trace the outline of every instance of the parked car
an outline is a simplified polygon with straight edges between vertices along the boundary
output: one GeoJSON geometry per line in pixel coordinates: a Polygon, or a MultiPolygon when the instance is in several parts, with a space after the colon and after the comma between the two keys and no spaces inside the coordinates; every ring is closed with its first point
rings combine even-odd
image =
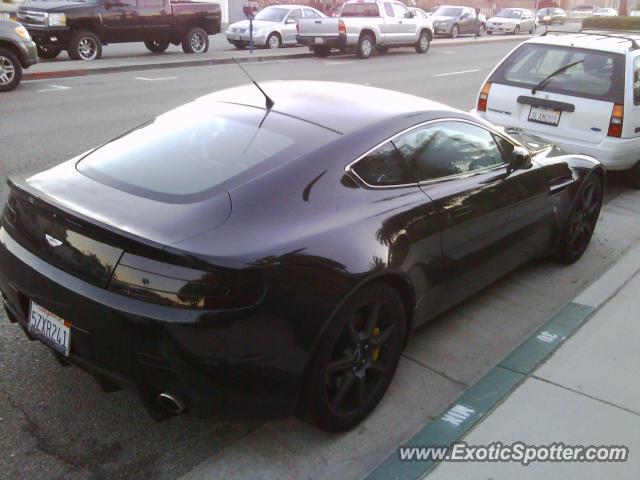
{"type": "Polygon", "coordinates": [[[11,179],[0,227],[0,289],[9,320],[52,349],[60,362],[74,364],[98,376],[109,389],[126,388],[135,392],[157,419],[183,412],[199,416],[268,417],[296,414],[323,429],[336,432],[353,428],[374,410],[390,383],[411,331],[532,259],[551,256],[564,263],[575,262],[587,249],[602,203],[604,173],[598,161],[583,155],[566,155],[547,145],[510,135],[473,116],[423,98],[360,85],[327,82],[289,81],[262,83],[270,102],[252,85],[218,92],[177,108],[127,134],[33,177],[11,179]]]}
{"type": "Polygon", "coordinates": [[[18,9],[18,20],[25,25],[36,43],[40,58],[56,58],[62,50],[67,50],[70,58],[76,60],[93,60],[101,58],[103,45],[122,42],[144,42],[147,48],[154,53],[163,53],[171,43],[177,45],[181,43],[184,53],[203,53],[208,50],[209,42],[208,36],[220,32],[221,10],[217,3],[182,0],[174,2],[163,0],[138,4],[136,0],[97,0],[88,2],[71,0],[48,1],[28,0],[18,9]]]}
{"type": "Polygon", "coordinates": [[[584,5],[573,8],[569,15],[570,18],[576,20],[583,20],[584,18],[588,18],[594,16],[595,12],[597,11],[598,7],[590,5],[584,5]]]}
{"type": "MultiPolygon", "coordinates": [[[[22,77],[22,71],[37,63],[37,53],[35,44],[32,40],[28,32],[23,26],[16,22],[9,20],[0,19],[0,92],[4,92],[12,90],[18,86],[22,77]]],[[[6,118],[2,121],[8,121],[6,118]]]]}
{"type": "Polygon", "coordinates": [[[613,17],[618,16],[618,11],[612,8],[598,8],[594,14],[593,15],[593,16],[598,17],[613,17]]]}
{"type": "Polygon", "coordinates": [[[439,36],[448,36],[452,38],[457,38],[459,34],[477,34],[481,37],[486,31],[486,17],[481,13],[476,16],[475,9],[467,7],[455,6],[440,6],[433,14],[431,18],[433,22],[434,30],[435,34],[439,36]]]}
{"type": "Polygon", "coordinates": [[[531,34],[535,33],[537,23],[537,18],[530,10],[515,8],[507,8],[502,10],[495,16],[486,21],[487,34],[500,33],[518,34],[522,31],[531,34]]]}
{"type": "Polygon", "coordinates": [[[567,20],[567,13],[563,9],[550,7],[552,8],[543,8],[539,10],[536,15],[538,18],[538,23],[545,25],[560,24],[564,24],[567,20]]]}
{"type": "Polygon", "coordinates": [[[382,53],[393,47],[413,46],[418,53],[427,53],[433,35],[432,20],[415,15],[403,4],[397,1],[365,0],[349,0],[344,5],[339,18],[302,19],[298,20],[298,42],[309,46],[316,55],[323,57],[328,55],[332,49],[336,48],[342,51],[355,51],[359,58],[369,58],[376,50],[382,53]]]}
{"type": "MultiPolygon", "coordinates": [[[[326,17],[323,13],[313,8],[299,5],[278,5],[267,7],[257,13],[253,22],[253,45],[270,48],[279,48],[285,45],[293,45],[297,44],[296,36],[297,32],[297,23],[299,19],[306,18],[314,19],[326,17]]],[[[230,25],[226,32],[227,40],[237,48],[242,49],[246,48],[250,41],[249,20],[243,20],[230,25]]]]}
{"type": "Polygon", "coordinates": [[[632,10],[631,12],[630,10],[629,16],[640,16],[640,10],[632,10]]]}
{"type": "Polygon", "coordinates": [[[0,20],[17,20],[17,15],[18,5],[14,4],[4,3],[0,1],[0,20]]]}
{"type": "Polygon", "coordinates": [[[542,137],[569,152],[581,153],[594,156],[609,170],[629,170],[629,177],[636,187],[640,188],[640,95],[640,35],[629,33],[603,33],[585,31],[571,34],[548,35],[528,40],[517,47],[503,59],[487,78],[480,91],[476,113],[494,124],[520,129],[524,132],[542,137]]]}

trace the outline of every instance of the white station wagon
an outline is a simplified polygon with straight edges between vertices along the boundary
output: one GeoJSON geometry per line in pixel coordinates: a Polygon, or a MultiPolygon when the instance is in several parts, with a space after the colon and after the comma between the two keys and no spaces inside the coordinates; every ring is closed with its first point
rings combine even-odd
{"type": "Polygon", "coordinates": [[[633,185],[640,189],[640,34],[583,31],[579,33],[545,35],[523,42],[508,54],[489,75],[479,93],[476,109],[472,113],[500,126],[514,128],[546,139],[568,152],[595,156],[608,170],[629,170],[633,185]]]}

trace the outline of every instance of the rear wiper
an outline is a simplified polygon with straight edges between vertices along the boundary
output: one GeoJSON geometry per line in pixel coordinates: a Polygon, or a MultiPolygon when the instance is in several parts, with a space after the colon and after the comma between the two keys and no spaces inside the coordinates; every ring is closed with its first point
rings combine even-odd
{"type": "Polygon", "coordinates": [[[547,85],[554,76],[567,70],[583,62],[583,60],[577,61],[562,67],[556,70],[548,75],[531,90],[532,94],[534,94],[540,89],[547,85]]]}

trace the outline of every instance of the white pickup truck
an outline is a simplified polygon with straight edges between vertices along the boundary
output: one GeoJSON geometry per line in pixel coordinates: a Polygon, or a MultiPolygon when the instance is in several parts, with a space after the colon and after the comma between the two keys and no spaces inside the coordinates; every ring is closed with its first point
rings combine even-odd
{"type": "Polygon", "coordinates": [[[355,51],[359,58],[368,59],[376,50],[382,53],[393,47],[414,46],[417,53],[426,53],[433,37],[433,28],[431,20],[414,14],[403,4],[397,1],[387,0],[348,0],[344,5],[339,17],[315,18],[299,19],[297,25],[298,33],[296,37],[298,42],[309,47],[317,56],[323,57],[328,55],[332,49],[338,49],[342,52],[355,51]]]}

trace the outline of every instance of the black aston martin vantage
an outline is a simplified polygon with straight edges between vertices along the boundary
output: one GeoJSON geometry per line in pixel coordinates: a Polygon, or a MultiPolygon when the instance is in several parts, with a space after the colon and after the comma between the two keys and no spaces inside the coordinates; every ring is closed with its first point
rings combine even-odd
{"type": "Polygon", "coordinates": [[[22,327],[28,337],[47,344],[62,364],[75,364],[96,376],[107,391],[125,387],[136,392],[152,415],[161,418],[186,411],[196,415],[246,418],[295,414],[325,430],[338,431],[354,427],[374,409],[389,385],[411,331],[529,260],[552,256],[562,262],[575,262],[586,250],[600,212],[606,173],[594,158],[566,154],[540,140],[512,135],[468,114],[425,99],[371,87],[331,82],[265,82],[266,97],[253,85],[213,93],[160,116],[118,138],[51,169],[24,179],[12,178],[0,228],[0,290],[9,319],[22,327]]]}

